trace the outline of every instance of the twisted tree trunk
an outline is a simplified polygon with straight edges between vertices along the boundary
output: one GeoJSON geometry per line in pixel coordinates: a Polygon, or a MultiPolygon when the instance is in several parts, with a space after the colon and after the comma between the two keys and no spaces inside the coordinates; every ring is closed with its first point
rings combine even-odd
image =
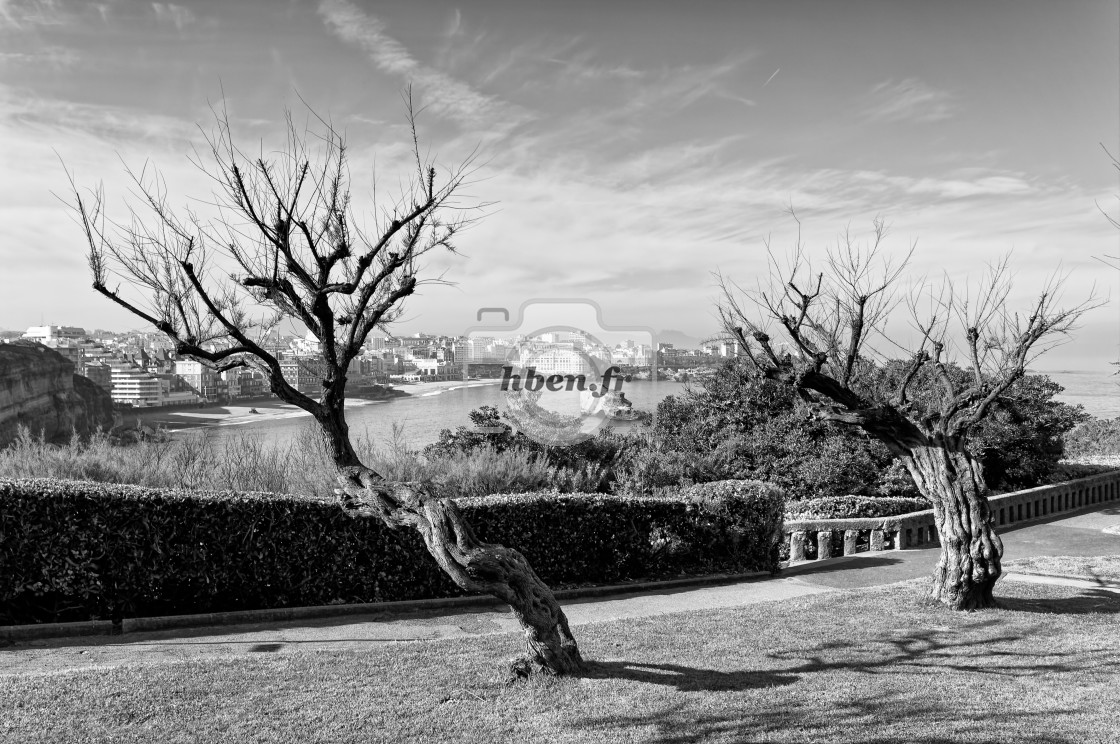
{"type": "Polygon", "coordinates": [[[855,411],[833,412],[832,419],[844,423],[857,425],[887,446],[906,466],[920,492],[931,502],[941,546],[941,553],[931,586],[930,597],[956,610],[972,610],[996,606],[992,591],[1001,573],[1002,542],[994,530],[981,464],[970,455],[965,447],[963,435],[954,435],[937,426],[937,422],[927,422],[923,429],[891,407],[870,407],[855,411]]]}
{"type": "Polygon", "coordinates": [[[436,499],[419,483],[389,482],[364,466],[341,467],[343,474],[339,479],[344,508],[354,516],[377,517],[391,527],[408,526],[420,533],[430,554],[457,585],[466,590],[487,593],[510,605],[525,634],[526,654],[511,663],[511,672],[518,677],[526,677],[538,672],[553,675],[572,673],[582,669],[583,661],[565,615],[550,589],[535,573],[528,561],[516,549],[480,542],[451,499],[436,499]]]}
{"type": "Polygon", "coordinates": [[[981,465],[965,451],[959,439],[944,438],[927,446],[911,447],[902,458],[921,493],[931,501],[941,545],[941,555],[933,578],[930,597],[956,610],[972,610],[996,606],[992,590],[1001,574],[1002,541],[993,529],[991,512],[987,499],[988,489],[983,479],[981,465]]]}

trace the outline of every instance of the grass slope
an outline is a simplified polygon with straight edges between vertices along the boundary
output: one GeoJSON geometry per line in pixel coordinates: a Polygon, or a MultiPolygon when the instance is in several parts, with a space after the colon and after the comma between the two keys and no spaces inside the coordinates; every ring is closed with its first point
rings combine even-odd
{"type": "Polygon", "coordinates": [[[1002,563],[1004,570],[1019,573],[1066,576],[1083,579],[1095,580],[1108,583],[1120,582],[1120,555],[1076,557],[1067,556],[1036,556],[1006,561],[1002,563]]]}
{"type": "Polygon", "coordinates": [[[822,595],[734,609],[686,613],[579,627],[576,634],[593,665],[585,677],[505,685],[500,665],[518,643],[512,635],[373,645],[342,642],[332,646],[248,645],[151,661],[125,657],[102,665],[80,645],[71,646],[65,665],[26,665],[48,650],[24,647],[0,648],[0,741],[37,742],[625,742],[1115,742],[1120,735],[1116,691],[1120,683],[1120,595],[1102,591],[1005,583],[999,589],[1005,609],[959,615],[921,601],[923,580],[885,588],[822,595]]]}

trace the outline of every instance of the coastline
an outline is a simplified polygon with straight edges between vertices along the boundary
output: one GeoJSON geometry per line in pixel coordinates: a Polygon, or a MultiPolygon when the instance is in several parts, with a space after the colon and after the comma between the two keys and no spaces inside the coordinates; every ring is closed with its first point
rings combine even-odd
{"type": "MultiPolygon", "coordinates": [[[[302,417],[311,415],[294,405],[285,403],[276,398],[264,398],[237,401],[226,405],[218,404],[200,408],[146,409],[122,412],[123,424],[129,428],[138,424],[171,432],[220,426],[233,426],[272,420],[302,417]]],[[[349,409],[384,403],[397,398],[412,397],[426,397],[457,389],[500,384],[498,380],[468,380],[413,383],[399,383],[387,386],[393,394],[371,398],[364,398],[360,396],[348,396],[345,406],[349,409]]]]}

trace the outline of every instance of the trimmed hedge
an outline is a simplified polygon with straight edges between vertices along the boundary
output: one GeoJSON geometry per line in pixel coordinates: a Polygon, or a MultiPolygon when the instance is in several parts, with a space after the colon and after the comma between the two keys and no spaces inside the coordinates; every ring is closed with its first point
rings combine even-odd
{"type": "Polygon", "coordinates": [[[873,497],[853,495],[815,498],[789,503],[786,516],[788,520],[840,519],[888,517],[926,510],[932,507],[925,498],[899,497],[873,497]]]}
{"type": "MultiPolygon", "coordinates": [[[[68,621],[427,598],[464,594],[439,569],[414,531],[389,529],[377,520],[350,518],[333,502],[312,498],[223,492],[194,492],[46,479],[0,481],[0,624],[68,621]]],[[[689,572],[776,570],[784,497],[776,487],[747,480],[699,485],[676,499],[545,493],[491,496],[457,501],[481,539],[522,550],[543,580],[553,586],[606,583],[689,572]]]]}

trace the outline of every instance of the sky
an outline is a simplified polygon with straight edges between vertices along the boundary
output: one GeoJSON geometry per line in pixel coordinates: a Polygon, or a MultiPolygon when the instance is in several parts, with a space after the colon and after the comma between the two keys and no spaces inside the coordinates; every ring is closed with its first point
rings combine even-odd
{"type": "Polygon", "coordinates": [[[411,84],[425,153],[449,168],[477,153],[462,205],[481,205],[480,220],[458,240],[460,254],[431,256],[425,271],[452,284],[428,284],[410,301],[396,332],[460,333],[475,324],[478,307],[516,307],[533,298],[589,299],[599,304],[607,324],[649,326],[674,338],[705,339],[717,333],[715,270],[749,287],[767,275],[767,243],[780,253],[797,241],[796,211],[806,249],[817,258],[846,230],[864,238],[876,216],[890,224],[887,251],[901,257],[916,242],[907,281],[950,279],[962,287],[1008,253],[1016,276],[1009,302],[1025,311],[1054,272],[1062,274],[1067,305],[1094,295],[1110,302],[1086,315],[1074,339],[1035,365],[1044,369],[1106,369],[1120,354],[1120,272],[1098,259],[1120,255],[1120,233],[1102,214],[1120,215],[1118,172],[1105,150],[1120,155],[1120,2],[749,1],[371,2],[356,0],[217,0],[180,3],[0,0],[0,329],[50,323],[125,330],[142,324],[91,291],[82,235],[67,207],[67,168],[82,188],[104,184],[111,216],[123,217],[134,194],[124,168],[159,167],[174,205],[197,208],[211,197],[212,185],[188,159],[214,125],[213,106],[226,108],[238,142],[266,150],[282,144],[285,110],[302,124],[314,110],[347,136],[355,207],[363,214],[409,175],[407,123],[402,93],[411,84]]]}

